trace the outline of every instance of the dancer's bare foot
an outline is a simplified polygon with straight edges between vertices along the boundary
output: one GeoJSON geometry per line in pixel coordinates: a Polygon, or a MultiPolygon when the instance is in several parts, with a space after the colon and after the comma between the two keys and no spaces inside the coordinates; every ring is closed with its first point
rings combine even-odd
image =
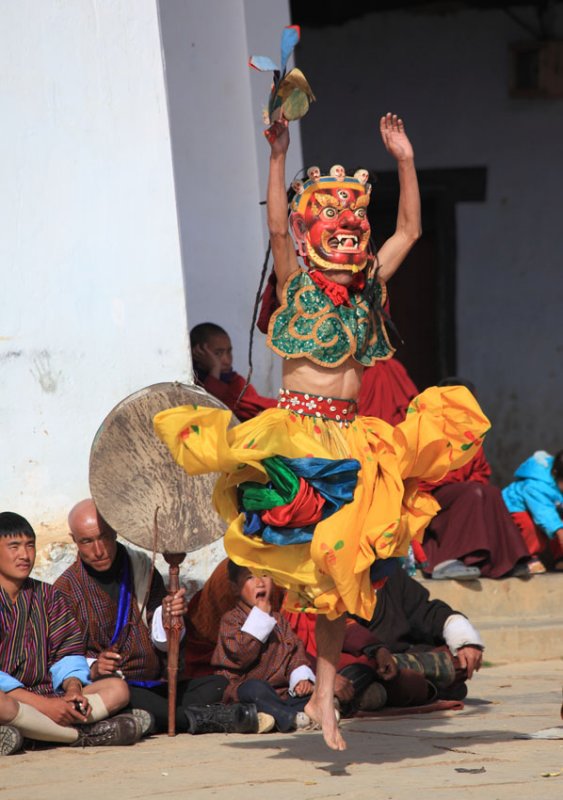
{"type": "Polygon", "coordinates": [[[307,715],[321,726],[324,739],[328,747],[334,750],[345,750],[347,746],[340,732],[335,712],[333,696],[329,694],[325,699],[320,697],[316,697],[314,693],[306,705],[304,710],[307,715]]]}

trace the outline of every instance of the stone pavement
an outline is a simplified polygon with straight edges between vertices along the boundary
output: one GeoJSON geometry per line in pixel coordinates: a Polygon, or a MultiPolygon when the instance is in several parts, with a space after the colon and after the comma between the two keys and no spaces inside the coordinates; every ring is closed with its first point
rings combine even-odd
{"type": "Polygon", "coordinates": [[[352,800],[517,800],[523,799],[552,800],[563,798],[563,740],[514,740],[514,734],[563,725],[559,715],[563,677],[563,659],[484,667],[471,683],[471,696],[464,711],[421,715],[400,718],[349,720],[342,724],[349,748],[345,753],[331,756],[317,733],[255,736],[225,735],[154,737],[130,748],[71,749],[62,747],[25,753],[0,759],[0,800],[157,800],[174,800],[224,798],[228,800],[323,800],[340,797],[352,800]],[[546,773],[561,773],[550,777],[541,777],[546,773]]]}

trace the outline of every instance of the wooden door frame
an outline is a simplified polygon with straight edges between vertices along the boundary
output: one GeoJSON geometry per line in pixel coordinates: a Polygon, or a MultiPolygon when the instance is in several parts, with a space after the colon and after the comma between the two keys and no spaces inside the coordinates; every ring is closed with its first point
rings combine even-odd
{"type": "MultiPolygon", "coordinates": [[[[487,177],[487,167],[444,168],[417,170],[422,200],[422,229],[435,230],[437,262],[436,266],[437,282],[434,293],[435,303],[432,311],[438,330],[438,365],[441,376],[455,375],[457,370],[456,289],[457,279],[457,237],[456,204],[460,202],[482,202],[486,201],[487,177]]],[[[376,180],[373,190],[375,205],[373,215],[377,220],[377,208],[396,209],[399,195],[397,172],[376,172],[376,180]]]]}

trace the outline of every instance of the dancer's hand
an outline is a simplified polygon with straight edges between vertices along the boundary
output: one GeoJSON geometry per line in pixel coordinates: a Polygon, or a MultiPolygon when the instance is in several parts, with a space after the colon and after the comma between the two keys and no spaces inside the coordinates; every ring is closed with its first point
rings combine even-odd
{"type": "Polygon", "coordinates": [[[307,680],[300,680],[294,687],[293,691],[295,695],[300,697],[312,694],[314,690],[314,685],[311,681],[307,680]]]}
{"type": "Polygon", "coordinates": [[[397,664],[391,652],[386,647],[380,647],[376,652],[374,657],[376,664],[376,674],[384,680],[390,680],[395,677],[396,677],[398,670],[397,664]]]}
{"type": "Polygon", "coordinates": [[[483,653],[481,649],[470,645],[460,648],[457,652],[457,657],[459,661],[460,667],[466,669],[467,673],[467,678],[470,679],[475,671],[479,670],[482,664],[483,653]]]}
{"type": "Polygon", "coordinates": [[[408,160],[414,158],[414,150],[406,134],[403,121],[394,114],[388,113],[380,119],[380,131],[384,145],[388,152],[398,161],[408,160]]]}
{"type": "Polygon", "coordinates": [[[271,153],[273,157],[278,156],[282,156],[286,154],[288,150],[290,140],[289,133],[288,121],[284,119],[280,119],[272,124],[264,133],[271,147],[271,153]]]}

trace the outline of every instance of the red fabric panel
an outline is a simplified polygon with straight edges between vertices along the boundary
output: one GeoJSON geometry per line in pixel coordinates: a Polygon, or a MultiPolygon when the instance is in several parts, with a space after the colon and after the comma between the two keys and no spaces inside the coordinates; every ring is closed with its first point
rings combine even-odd
{"type": "Polygon", "coordinates": [[[366,369],[363,376],[358,402],[358,411],[360,415],[377,417],[393,425],[397,425],[405,419],[407,409],[410,402],[418,393],[418,389],[410,378],[405,368],[396,358],[384,361],[379,361],[373,366],[366,369]]]}
{"type": "Polygon", "coordinates": [[[261,516],[262,520],[265,524],[280,527],[299,527],[317,523],[321,518],[322,510],[325,504],[325,499],[315,491],[313,487],[302,478],[299,478],[299,489],[293,501],[286,505],[274,507],[263,512],[261,516]]]}
{"type": "Polygon", "coordinates": [[[331,301],[336,306],[344,305],[351,306],[350,301],[349,292],[361,292],[365,286],[365,277],[363,273],[359,273],[355,275],[353,280],[348,287],[334,282],[328,278],[325,274],[318,270],[309,270],[309,276],[317,286],[331,301]]]}
{"type": "Polygon", "coordinates": [[[260,310],[256,325],[260,332],[267,334],[270,318],[280,305],[276,292],[276,277],[273,268],[270,274],[262,297],[260,310]]]}
{"type": "Polygon", "coordinates": [[[255,417],[265,409],[277,406],[277,399],[265,397],[258,394],[255,388],[250,383],[239,403],[239,396],[245,384],[245,380],[240,374],[233,372],[229,382],[222,381],[210,375],[203,381],[203,385],[206,390],[224,403],[242,422],[255,417]]]}
{"type": "Polygon", "coordinates": [[[532,518],[528,512],[515,512],[510,515],[521,532],[530,555],[535,556],[542,554],[545,550],[549,548],[555,560],[563,559],[563,550],[557,538],[550,539],[534,522],[532,518]]]}

